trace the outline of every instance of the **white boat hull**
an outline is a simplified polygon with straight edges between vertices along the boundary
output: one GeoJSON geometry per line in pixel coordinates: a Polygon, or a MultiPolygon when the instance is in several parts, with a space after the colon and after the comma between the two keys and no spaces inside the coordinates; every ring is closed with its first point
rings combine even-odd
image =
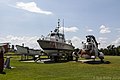
{"type": "Polygon", "coordinates": [[[42,49],[43,49],[45,53],[51,54],[56,53],[71,53],[74,49],[74,47],[72,45],[59,42],[52,41],[44,40],[37,40],[37,41],[42,49]]]}

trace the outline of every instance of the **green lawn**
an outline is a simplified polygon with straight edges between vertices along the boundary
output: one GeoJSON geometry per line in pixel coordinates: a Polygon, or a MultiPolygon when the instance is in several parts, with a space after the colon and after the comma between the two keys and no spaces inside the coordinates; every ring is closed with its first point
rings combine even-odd
{"type": "Polygon", "coordinates": [[[0,80],[120,80],[120,56],[107,56],[106,55],[105,60],[112,62],[109,64],[89,64],[77,62],[73,62],[57,63],[48,64],[40,63],[27,63],[18,61],[19,59],[14,57],[14,58],[11,59],[11,66],[16,67],[12,69],[7,69],[3,70],[7,73],[5,75],[1,74],[0,75],[0,80]]]}

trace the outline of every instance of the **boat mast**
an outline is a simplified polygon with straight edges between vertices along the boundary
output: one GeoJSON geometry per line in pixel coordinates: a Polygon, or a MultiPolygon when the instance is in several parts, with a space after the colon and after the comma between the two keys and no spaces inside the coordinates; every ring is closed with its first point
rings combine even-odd
{"type": "Polygon", "coordinates": [[[64,34],[64,18],[63,20],[63,36],[64,34]]]}
{"type": "Polygon", "coordinates": [[[65,42],[65,38],[64,31],[64,18],[63,20],[63,40],[64,38],[63,42],[65,42]]]}
{"type": "Polygon", "coordinates": [[[58,19],[58,25],[57,29],[58,27],[58,31],[59,33],[60,23],[60,19],[58,19]]]}

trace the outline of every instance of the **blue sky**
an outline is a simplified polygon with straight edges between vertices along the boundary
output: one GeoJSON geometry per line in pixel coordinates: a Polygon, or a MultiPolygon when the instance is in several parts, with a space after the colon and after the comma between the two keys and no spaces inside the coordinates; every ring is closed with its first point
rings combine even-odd
{"type": "Polygon", "coordinates": [[[116,46],[120,45],[120,0],[1,0],[0,3],[0,41],[3,42],[9,42],[12,44],[20,44],[25,43],[27,47],[28,46],[33,47],[31,48],[36,48],[37,44],[36,41],[41,35],[45,35],[45,36],[52,30],[56,27],[58,18],[61,19],[61,24],[62,26],[62,21],[64,18],[64,22],[66,39],[71,39],[73,43],[76,47],[80,47],[81,46],[81,42],[84,41],[86,35],[90,34],[94,35],[101,44],[100,47],[105,47],[109,45],[110,44],[115,44],[116,46]]]}

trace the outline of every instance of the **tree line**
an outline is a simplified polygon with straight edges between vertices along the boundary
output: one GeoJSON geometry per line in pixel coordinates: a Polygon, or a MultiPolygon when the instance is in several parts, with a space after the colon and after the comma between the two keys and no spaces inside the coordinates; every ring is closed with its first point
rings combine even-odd
{"type": "Polygon", "coordinates": [[[104,55],[119,56],[120,56],[120,46],[115,47],[115,45],[110,45],[108,46],[106,47],[108,48],[103,48],[99,49],[99,51],[104,53],[104,55]]]}

